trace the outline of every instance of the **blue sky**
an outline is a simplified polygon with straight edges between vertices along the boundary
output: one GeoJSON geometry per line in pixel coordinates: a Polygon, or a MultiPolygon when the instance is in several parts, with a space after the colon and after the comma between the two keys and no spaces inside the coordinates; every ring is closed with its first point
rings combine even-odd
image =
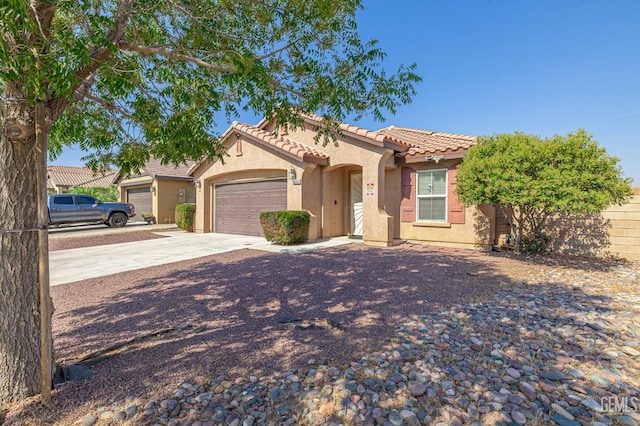
{"type": "MultiPolygon", "coordinates": [[[[640,24],[640,1],[634,0],[395,0],[364,0],[365,9],[358,14],[362,39],[376,38],[387,53],[386,66],[391,71],[402,63],[416,62],[424,79],[412,104],[402,107],[395,116],[390,116],[382,123],[366,118],[354,124],[373,130],[391,125],[473,135],[485,135],[519,130],[545,137],[585,128],[612,155],[620,158],[625,175],[635,179],[634,186],[640,186],[640,24]]],[[[80,150],[67,150],[52,164],[82,166],[80,150]]],[[[237,117],[241,121],[256,121],[247,117],[237,117]]]]}

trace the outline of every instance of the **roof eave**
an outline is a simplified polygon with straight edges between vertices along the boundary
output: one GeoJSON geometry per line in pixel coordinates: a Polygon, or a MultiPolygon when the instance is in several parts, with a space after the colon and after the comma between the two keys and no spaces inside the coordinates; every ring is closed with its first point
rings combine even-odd
{"type": "Polygon", "coordinates": [[[395,164],[402,164],[419,163],[423,162],[432,161],[434,160],[426,157],[433,155],[437,155],[442,156],[442,160],[462,159],[469,149],[458,149],[460,150],[446,151],[439,151],[429,152],[418,154],[397,154],[395,158],[395,164]]]}
{"type": "Polygon", "coordinates": [[[162,175],[158,174],[154,176],[154,180],[160,180],[158,179],[169,180],[187,181],[191,181],[194,179],[191,177],[186,176],[178,177],[180,176],[176,176],[162,175]]]}
{"type": "Polygon", "coordinates": [[[303,162],[309,162],[317,164],[322,164],[317,161],[327,161],[328,159],[321,157],[315,156],[306,152],[301,155],[295,154],[279,147],[268,143],[260,138],[253,135],[240,128],[236,128],[236,131],[240,133],[244,137],[260,145],[284,155],[295,160],[303,162]]]}

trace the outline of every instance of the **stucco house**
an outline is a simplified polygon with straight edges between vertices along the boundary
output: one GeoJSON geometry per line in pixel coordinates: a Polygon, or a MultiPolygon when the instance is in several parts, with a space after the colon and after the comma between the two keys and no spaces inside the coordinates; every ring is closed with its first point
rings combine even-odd
{"type": "Polygon", "coordinates": [[[491,248],[495,213],[491,206],[465,207],[458,201],[455,193],[457,167],[468,148],[476,143],[475,137],[392,126],[378,131],[370,131],[353,125],[341,124],[336,144],[316,144],[314,138],[321,119],[315,116],[305,116],[303,129],[275,132],[275,124],[265,119],[255,126],[236,122],[222,135],[221,142],[228,154],[224,161],[205,161],[193,165],[188,172],[195,180],[197,207],[194,231],[263,235],[258,219],[260,211],[306,209],[312,216],[309,240],[346,235],[362,239],[367,244],[389,246],[401,240],[416,241],[446,246],[477,248],[491,248]]]}
{"type": "Polygon", "coordinates": [[[48,194],[63,193],[67,193],[72,192],[74,188],[80,187],[89,188],[106,188],[111,186],[117,171],[109,169],[101,173],[94,173],[93,170],[87,167],[78,167],[51,165],[47,167],[47,190],[48,194]]]}
{"type": "Polygon", "coordinates": [[[152,213],[158,223],[173,223],[175,219],[175,209],[177,204],[186,203],[195,203],[195,189],[192,182],[192,178],[187,173],[188,169],[194,165],[194,161],[189,161],[185,164],[177,167],[172,164],[163,165],[159,159],[151,158],[137,174],[129,176],[119,173],[115,177],[114,182],[119,185],[119,200],[133,204],[137,214],[132,220],[143,221],[142,213],[152,213]]]}

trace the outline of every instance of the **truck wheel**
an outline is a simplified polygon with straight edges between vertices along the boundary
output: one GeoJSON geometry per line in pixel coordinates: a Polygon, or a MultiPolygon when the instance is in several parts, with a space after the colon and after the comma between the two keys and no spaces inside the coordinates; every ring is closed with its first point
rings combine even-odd
{"type": "Polygon", "coordinates": [[[114,227],[122,227],[126,225],[128,219],[126,215],[122,213],[113,213],[110,217],[108,223],[109,226],[114,227]]]}

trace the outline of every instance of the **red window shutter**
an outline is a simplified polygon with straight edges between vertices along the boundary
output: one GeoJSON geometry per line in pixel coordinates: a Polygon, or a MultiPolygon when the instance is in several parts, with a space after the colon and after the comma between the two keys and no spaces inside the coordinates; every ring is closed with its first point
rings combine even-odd
{"type": "Polygon", "coordinates": [[[457,166],[455,165],[448,169],[448,222],[452,224],[465,224],[465,209],[463,204],[459,201],[455,192],[457,187],[457,182],[456,178],[457,174],[457,166]]]}
{"type": "Polygon", "coordinates": [[[405,167],[401,172],[401,194],[402,196],[400,210],[401,208],[401,213],[400,217],[402,222],[414,222],[416,219],[416,173],[414,169],[405,167]]]}

